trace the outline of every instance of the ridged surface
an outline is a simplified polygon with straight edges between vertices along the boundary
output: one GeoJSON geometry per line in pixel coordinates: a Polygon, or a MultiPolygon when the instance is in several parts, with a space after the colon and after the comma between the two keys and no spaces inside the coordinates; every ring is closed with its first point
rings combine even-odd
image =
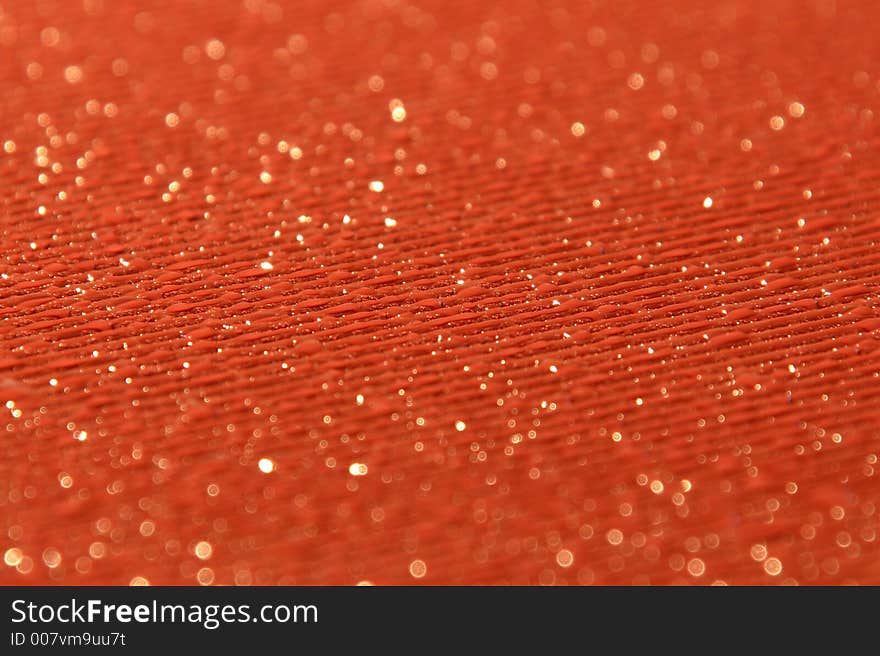
{"type": "Polygon", "coordinates": [[[875,113],[880,92],[880,10],[874,2],[401,2],[86,2],[7,2],[0,13],[0,408],[3,412],[0,464],[0,582],[7,584],[356,584],[677,584],[880,583],[877,458],[880,451],[880,163],[875,113]]]}

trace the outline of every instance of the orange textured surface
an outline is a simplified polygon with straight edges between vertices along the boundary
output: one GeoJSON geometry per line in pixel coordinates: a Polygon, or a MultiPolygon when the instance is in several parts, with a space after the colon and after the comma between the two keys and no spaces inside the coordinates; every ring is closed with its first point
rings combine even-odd
{"type": "Polygon", "coordinates": [[[3,584],[354,584],[672,584],[880,583],[878,454],[880,450],[880,168],[876,114],[880,92],[880,9],[875,2],[403,2],[120,2],[5,2],[0,13],[0,411],[0,547],[3,584]]]}

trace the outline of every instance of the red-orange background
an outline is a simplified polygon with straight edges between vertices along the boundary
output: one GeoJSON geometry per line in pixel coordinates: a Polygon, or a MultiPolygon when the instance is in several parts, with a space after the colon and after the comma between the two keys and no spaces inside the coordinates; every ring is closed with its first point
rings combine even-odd
{"type": "Polygon", "coordinates": [[[878,583],[880,254],[880,163],[875,115],[880,87],[877,3],[864,1],[665,2],[120,2],[6,2],[0,12],[0,203],[0,547],[3,584],[354,584],[671,584],[878,583]]]}

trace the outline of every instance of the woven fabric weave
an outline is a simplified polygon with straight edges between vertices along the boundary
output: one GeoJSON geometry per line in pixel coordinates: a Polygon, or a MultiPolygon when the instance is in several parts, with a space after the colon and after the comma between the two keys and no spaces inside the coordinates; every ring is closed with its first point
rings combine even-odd
{"type": "Polygon", "coordinates": [[[793,584],[880,583],[877,458],[880,451],[880,166],[877,127],[880,6],[870,1],[478,2],[428,0],[135,2],[7,1],[0,12],[0,403],[4,403],[0,463],[0,583],[7,584],[793,584]]]}

